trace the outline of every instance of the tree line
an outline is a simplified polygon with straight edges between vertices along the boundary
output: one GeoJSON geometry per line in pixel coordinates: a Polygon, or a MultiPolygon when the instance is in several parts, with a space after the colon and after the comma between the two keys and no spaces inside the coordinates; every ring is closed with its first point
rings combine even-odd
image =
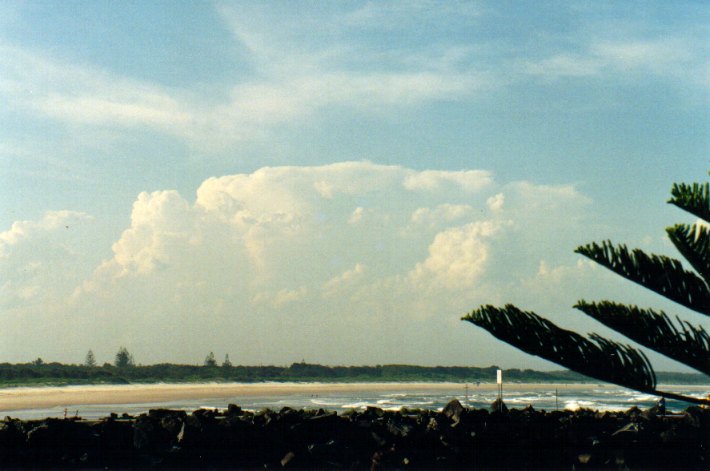
{"type": "MultiPolygon", "coordinates": [[[[246,382],[277,381],[361,382],[389,382],[404,381],[473,383],[495,381],[497,367],[425,366],[395,364],[367,366],[330,366],[300,362],[285,366],[253,366],[233,365],[228,361],[218,364],[191,365],[164,363],[149,365],[136,365],[129,351],[121,349],[113,364],[107,363],[100,366],[90,362],[87,353],[87,364],[78,365],[38,362],[19,364],[0,363],[0,384],[5,386],[39,384],[93,384],[102,383],[115,384],[165,382],[199,382],[203,381],[246,382]]],[[[594,381],[570,370],[551,371],[538,371],[527,369],[510,369],[505,371],[505,377],[507,382],[542,382],[577,383],[594,381]]],[[[708,380],[702,375],[687,373],[658,373],[660,381],[668,383],[702,384],[708,380]]]]}
{"type": "MultiPolygon", "coordinates": [[[[127,348],[122,346],[116,353],[113,365],[119,368],[131,367],[136,366],[134,358],[127,348]]],[[[95,355],[91,349],[87,353],[83,365],[83,366],[90,367],[96,367],[97,363],[95,355]]],[[[214,367],[219,366],[213,352],[210,352],[206,357],[203,364],[208,367],[214,367]]],[[[230,359],[227,353],[221,366],[226,367],[232,366],[230,359]]],[[[43,361],[40,357],[32,363],[41,365],[43,361]]],[[[109,364],[105,362],[104,366],[109,366],[109,364]]]]}

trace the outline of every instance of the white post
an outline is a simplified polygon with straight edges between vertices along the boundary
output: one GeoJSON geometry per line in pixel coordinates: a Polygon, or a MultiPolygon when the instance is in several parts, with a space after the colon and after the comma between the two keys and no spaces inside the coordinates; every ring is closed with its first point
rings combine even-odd
{"type": "Polygon", "coordinates": [[[502,370],[498,368],[497,373],[498,397],[499,399],[499,408],[502,413],[502,401],[503,389],[502,370]]]}

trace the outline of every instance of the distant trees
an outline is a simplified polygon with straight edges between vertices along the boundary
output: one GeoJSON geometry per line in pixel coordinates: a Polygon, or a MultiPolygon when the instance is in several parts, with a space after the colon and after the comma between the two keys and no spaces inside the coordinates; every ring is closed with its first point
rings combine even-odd
{"type": "Polygon", "coordinates": [[[224,362],[222,363],[222,367],[225,368],[227,368],[232,367],[232,364],[229,358],[229,356],[227,353],[225,356],[224,362]]]}
{"type": "Polygon", "coordinates": [[[214,353],[210,351],[204,361],[204,366],[209,367],[215,367],[218,365],[217,364],[214,353]]]}
{"type": "Polygon", "coordinates": [[[125,347],[120,347],[115,357],[115,366],[121,368],[129,367],[135,365],[134,358],[125,347]]]}
{"type": "MultiPolygon", "coordinates": [[[[362,381],[366,382],[401,381],[472,382],[490,380],[495,377],[496,366],[483,368],[469,367],[428,367],[407,365],[343,366],[306,365],[298,363],[295,367],[273,366],[248,366],[236,365],[226,368],[208,368],[201,365],[160,364],[148,365],[137,365],[127,368],[117,368],[111,363],[106,363],[99,367],[88,367],[84,365],[66,365],[55,362],[43,362],[42,366],[31,363],[16,364],[0,363],[0,386],[43,384],[126,384],[134,381],[149,382],[231,381],[238,382],[271,381],[362,381]]],[[[547,382],[564,383],[590,381],[583,376],[568,370],[549,372],[524,371],[511,369],[505,373],[510,382],[547,382]]],[[[659,380],[671,384],[707,384],[707,378],[701,374],[681,373],[659,373],[659,380]]]]}
{"type": "Polygon", "coordinates": [[[93,352],[90,348],[87,353],[85,358],[84,365],[88,367],[95,367],[96,365],[96,360],[93,352]]]}
{"type": "MultiPolygon", "coordinates": [[[[692,398],[657,390],[657,378],[652,366],[642,351],[593,334],[588,338],[561,328],[534,313],[523,311],[512,305],[501,308],[484,305],[462,318],[485,329],[498,338],[528,353],[539,356],[590,377],[647,393],[695,403],[710,404],[710,400],[692,398]]],[[[640,249],[630,250],[624,245],[615,246],[609,241],[577,247],[577,252],[621,276],[700,314],[710,315],[710,192],[709,184],[674,184],[671,190],[672,197],[668,202],[699,218],[695,224],[678,224],[666,229],[668,237],[693,270],[686,269],[681,261],[661,255],[647,254],[640,249]]],[[[695,326],[677,316],[675,321],[664,312],[606,301],[592,302],[580,300],[574,307],[600,322],[633,340],[666,356],[696,369],[706,375],[710,375],[710,336],[702,325],[695,326]]]]}

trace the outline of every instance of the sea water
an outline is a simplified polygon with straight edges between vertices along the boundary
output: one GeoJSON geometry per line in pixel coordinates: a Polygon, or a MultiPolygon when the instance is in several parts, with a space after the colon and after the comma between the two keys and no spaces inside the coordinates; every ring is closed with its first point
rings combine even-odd
{"type": "MultiPolygon", "coordinates": [[[[98,405],[74,405],[67,409],[63,407],[6,411],[0,410],[0,417],[8,416],[21,419],[39,419],[49,417],[79,416],[85,419],[97,419],[105,417],[112,413],[136,415],[157,408],[191,411],[202,408],[223,410],[231,403],[239,405],[242,409],[254,411],[265,409],[279,410],[285,407],[296,409],[322,409],[341,413],[351,409],[364,410],[368,407],[375,407],[390,411],[414,409],[441,410],[451,399],[458,399],[465,407],[488,408],[497,397],[497,391],[478,387],[474,384],[445,390],[420,387],[405,391],[400,389],[389,391],[380,389],[351,391],[302,393],[252,396],[227,396],[220,394],[213,398],[185,399],[162,402],[98,405]]],[[[512,384],[504,388],[503,397],[505,404],[510,408],[523,408],[530,405],[539,410],[575,410],[584,408],[601,411],[623,411],[635,406],[642,409],[652,407],[661,398],[622,388],[603,387],[590,384],[588,388],[540,387],[534,390],[512,384]]],[[[677,393],[698,398],[705,397],[710,390],[710,386],[681,386],[665,387],[677,393]]],[[[667,411],[681,411],[691,404],[667,399],[667,411]]]]}

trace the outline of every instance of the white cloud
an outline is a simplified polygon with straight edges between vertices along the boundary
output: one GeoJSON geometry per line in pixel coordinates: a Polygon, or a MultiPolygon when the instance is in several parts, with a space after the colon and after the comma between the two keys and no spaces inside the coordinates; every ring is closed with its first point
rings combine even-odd
{"type": "MultiPolygon", "coordinates": [[[[374,361],[371,352],[404,351],[422,360],[422,348],[437,348],[432,357],[453,361],[468,347],[440,339],[434,344],[422,336],[484,302],[506,301],[511,292],[522,302],[559,278],[538,275],[540,254],[556,266],[567,262],[554,254],[569,240],[579,241],[585,230],[584,220],[569,215],[586,202],[573,186],[544,187],[528,182],[500,185],[486,172],[421,171],[366,162],[345,162],[324,166],[263,168],[249,174],[231,175],[205,180],[192,203],[173,190],[139,194],[133,206],[130,224],[113,245],[111,258],[92,265],[80,259],[65,273],[66,265],[47,266],[45,258],[23,258],[25,270],[45,270],[45,278],[21,278],[11,272],[4,290],[16,293],[8,302],[16,315],[0,322],[0,329],[25,316],[36,318],[40,313],[14,310],[41,295],[52,279],[61,277],[66,286],[49,294],[53,307],[43,312],[52,313],[57,334],[90,348],[95,341],[116,348],[126,342],[142,361],[190,361],[204,356],[204,351],[226,350],[241,362],[287,362],[310,353],[329,363],[374,361]],[[406,182],[436,182],[423,190],[408,190],[406,182]],[[505,198],[506,211],[490,211],[490,205],[505,198]],[[379,334],[396,329],[402,336],[379,334]],[[547,245],[557,248],[549,258],[547,245]],[[411,348],[421,341],[430,347],[411,348]]],[[[16,225],[2,236],[13,253],[27,241],[23,234],[41,227],[63,228],[68,216],[50,215],[41,221],[16,225]]]]}
{"type": "Polygon", "coordinates": [[[346,24],[386,29],[400,28],[414,24],[420,24],[440,21],[441,18],[457,19],[466,18],[476,18],[482,15],[481,7],[475,3],[454,1],[442,3],[424,0],[403,2],[388,1],[366,2],[363,6],[348,14],[345,20],[346,24]]]}
{"type": "MultiPolygon", "coordinates": [[[[90,64],[67,63],[45,54],[14,45],[0,44],[0,67],[4,72],[0,82],[0,96],[15,109],[30,111],[76,126],[107,127],[121,132],[143,127],[178,138],[204,149],[220,148],[238,141],[259,138],[273,127],[308,117],[327,107],[342,106],[368,113],[400,108],[435,101],[457,99],[488,87],[491,83],[483,74],[450,65],[443,68],[422,63],[403,69],[390,61],[378,61],[371,67],[351,68],[352,46],[346,41],[326,46],[308,43],[309,34],[290,34],[291,29],[298,27],[288,20],[276,25],[270,20],[245,22],[242,10],[223,5],[219,12],[250,55],[252,70],[243,78],[226,85],[221,99],[114,74],[90,64]]],[[[378,56],[360,51],[358,57],[378,56]]],[[[253,21],[263,14],[253,10],[253,21]]]]}
{"type": "Polygon", "coordinates": [[[438,233],[428,249],[429,255],[426,260],[418,264],[410,277],[416,285],[425,286],[429,288],[433,285],[437,288],[452,291],[475,286],[481,276],[485,271],[490,255],[489,241],[501,230],[500,224],[492,221],[481,221],[457,227],[438,233]]]}
{"type": "Polygon", "coordinates": [[[190,209],[187,202],[182,199],[176,191],[163,191],[150,194],[144,192],[138,195],[138,200],[134,203],[131,218],[131,227],[122,234],[121,239],[113,245],[114,261],[120,269],[119,275],[134,273],[145,275],[151,272],[156,266],[169,264],[174,254],[175,248],[183,245],[193,237],[199,235],[192,231],[190,209]]]}
{"type": "Polygon", "coordinates": [[[692,48],[684,41],[674,38],[663,38],[651,40],[609,41],[599,41],[591,45],[590,50],[591,54],[599,58],[608,64],[620,69],[629,69],[642,68],[661,73],[684,63],[689,63],[694,60],[692,48]]]}
{"type": "Polygon", "coordinates": [[[502,210],[504,205],[505,200],[505,196],[503,193],[499,193],[494,196],[490,197],[486,202],[488,206],[491,211],[498,212],[502,210]]]}
{"type": "Polygon", "coordinates": [[[480,190],[491,184],[492,180],[489,171],[469,170],[455,172],[449,171],[443,171],[427,170],[420,172],[413,172],[404,180],[404,185],[408,190],[417,191],[433,191],[438,190],[442,187],[449,187],[453,185],[466,192],[475,192],[480,190]]]}
{"type": "Polygon", "coordinates": [[[332,296],[345,286],[350,285],[356,281],[362,279],[366,270],[364,265],[360,263],[357,263],[352,269],[348,270],[324,283],[322,289],[324,296],[332,296]]]}
{"type": "Polygon", "coordinates": [[[251,302],[256,305],[265,304],[273,308],[280,308],[288,304],[304,298],[307,294],[307,287],[301,287],[297,289],[289,289],[285,288],[277,291],[278,292],[259,292],[252,298],[251,302]]]}
{"type": "Polygon", "coordinates": [[[0,233],[0,305],[6,308],[25,305],[29,302],[41,302],[48,299],[50,303],[69,294],[73,288],[72,284],[77,282],[79,277],[87,273],[76,272],[87,260],[93,260],[92,256],[86,254],[82,247],[82,243],[90,229],[92,218],[83,212],[65,211],[49,211],[39,220],[15,221],[9,230],[0,233]],[[63,269],[68,273],[62,274],[63,269]]]}
{"type": "Polygon", "coordinates": [[[28,239],[45,234],[56,229],[68,229],[77,223],[91,219],[89,215],[80,212],[65,210],[60,211],[49,211],[38,221],[27,220],[14,222],[10,229],[0,233],[0,257],[6,257],[11,246],[16,245],[24,239],[28,239]]]}
{"type": "Polygon", "coordinates": [[[562,77],[582,77],[596,75],[602,70],[604,63],[598,58],[592,58],[577,54],[561,53],[536,62],[528,61],[525,66],[526,72],[532,75],[544,76],[555,79],[562,77]]]}
{"type": "Polygon", "coordinates": [[[433,209],[427,207],[419,208],[412,213],[411,218],[412,223],[428,225],[433,227],[445,223],[451,223],[471,215],[474,210],[473,206],[460,204],[446,204],[439,205],[433,209]]]}
{"type": "Polygon", "coordinates": [[[6,72],[0,83],[0,94],[15,108],[32,110],[69,123],[100,126],[107,125],[122,127],[147,126],[169,134],[182,135],[188,132],[193,116],[186,102],[174,97],[174,93],[161,87],[124,77],[116,76],[92,66],[63,63],[40,53],[35,53],[16,46],[0,44],[0,67],[6,72]]]}
{"type": "Polygon", "coordinates": [[[702,68],[707,68],[707,57],[703,57],[693,43],[692,37],[675,37],[671,36],[646,39],[633,38],[613,39],[589,39],[573,50],[555,53],[541,59],[524,61],[524,71],[529,74],[551,79],[589,77],[618,78],[626,76],[636,77],[638,73],[652,74],[673,79],[680,79],[686,82],[697,82],[702,68]]]}
{"type": "MultiPolygon", "coordinates": [[[[221,84],[222,89],[213,95],[162,85],[115,74],[87,63],[68,63],[41,52],[6,43],[0,45],[0,96],[10,109],[30,111],[76,127],[107,128],[120,133],[145,128],[183,140],[204,152],[227,147],[239,141],[258,139],[282,125],[292,126],[327,109],[346,107],[357,112],[378,114],[430,103],[471,99],[514,82],[527,81],[531,75],[552,79],[647,73],[703,83],[707,73],[707,59],[695,44],[693,33],[660,36],[652,34],[603,37],[597,34],[581,38],[573,35],[537,50],[538,57],[524,57],[518,49],[502,41],[484,42],[441,39],[427,45],[373,48],[362,38],[373,25],[390,30],[414,23],[471,21],[482,13],[479,7],[469,4],[386,4],[365,4],[351,13],[320,17],[320,25],[309,14],[288,18],[266,6],[256,7],[223,5],[217,8],[236,41],[247,52],[248,66],[240,78],[221,84]],[[489,53],[499,49],[509,51],[503,55],[489,53]]],[[[431,177],[421,176],[423,181],[409,183],[416,188],[429,188],[431,177]]]]}

